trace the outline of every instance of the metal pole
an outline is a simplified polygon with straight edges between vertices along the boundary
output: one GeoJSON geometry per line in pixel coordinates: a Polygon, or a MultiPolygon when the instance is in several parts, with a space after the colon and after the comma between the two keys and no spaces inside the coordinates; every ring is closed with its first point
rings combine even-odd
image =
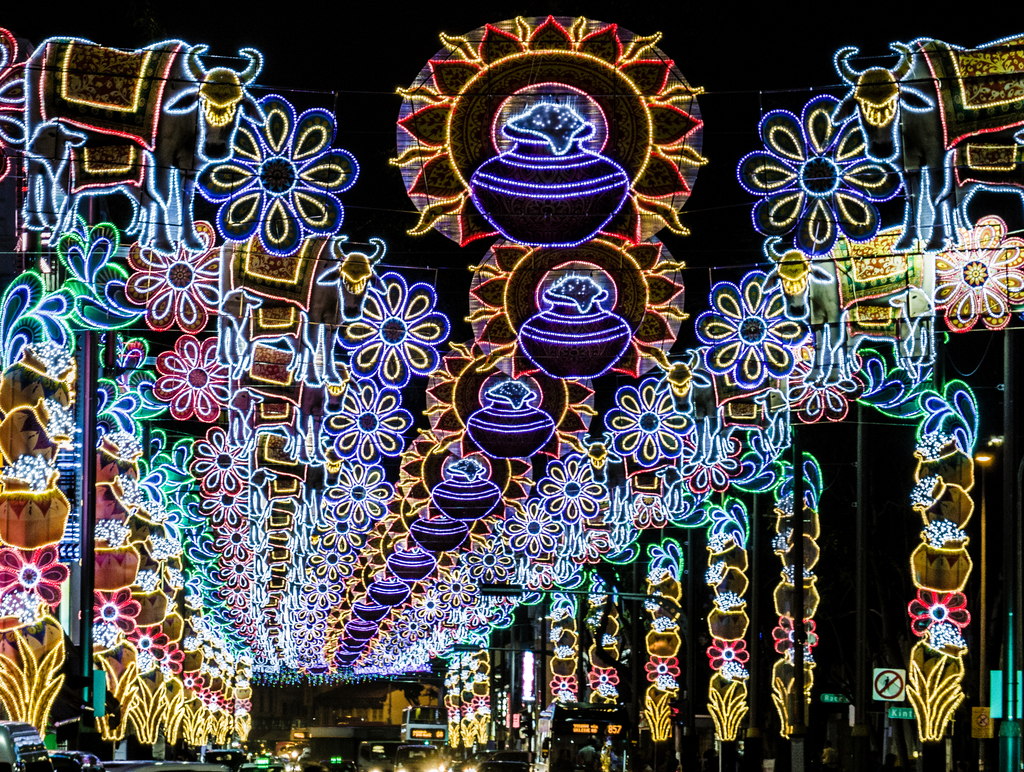
{"type": "Polygon", "coordinates": [[[585,702],[585,685],[587,681],[587,671],[585,653],[585,635],[586,605],[588,601],[588,595],[579,595],[574,598],[576,605],[577,644],[578,648],[577,669],[577,699],[579,703],[585,702]]]}
{"type": "Polygon", "coordinates": [[[97,402],[96,398],[98,374],[97,332],[87,331],[82,334],[83,358],[83,393],[80,397],[84,400],[82,442],[81,567],[81,676],[92,679],[92,639],[95,560],[96,483],[97,429],[97,402]]]}
{"type": "Polygon", "coordinates": [[[868,502],[866,492],[866,444],[864,438],[864,406],[858,403],[857,413],[856,541],[855,567],[856,597],[855,622],[856,629],[854,702],[855,721],[852,732],[855,770],[866,769],[868,764],[869,736],[866,712],[868,705],[867,591],[867,532],[868,502]]]}
{"type": "Polygon", "coordinates": [[[1004,476],[1003,519],[1003,581],[1006,619],[1004,640],[1006,649],[1004,691],[1006,707],[999,734],[999,769],[1005,772],[1018,772],[1020,768],[1020,710],[1016,698],[1016,645],[1017,563],[1016,546],[1017,540],[1015,487],[1018,477],[1015,436],[1016,423],[1015,408],[1015,336],[1009,327],[1004,333],[1004,419],[1003,472],[1004,476]]]}
{"type": "Polygon", "coordinates": [[[805,751],[804,742],[806,730],[804,717],[805,707],[804,647],[806,636],[804,621],[804,489],[802,437],[795,422],[793,428],[793,500],[792,529],[793,603],[792,609],[794,633],[793,660],[793,678],[790,703],[791,738],[791,772],[805,772],[805,751]]]}
{"type": "Polygon", "coordinates": [[[743,769],[749,772],[760,772],[763,764],[763,752],[759,708],[760,656],[759,633],[761,626],[760,603],[760,552],[762,548],[762,531],[764,526],[761,522],[763,498],[761,494],[754,494],[751,515],[750,542],[749,548],[750,584],[749,625],[752,632],[750,638],[748,670],[750,675],[748,700],[749,708],[749,723],[746,732],[744,747],[743,769]]]}
{"type": "MultiPolygon", "coordinates": [[[[989,462],[981,464],[981,492],[980,535],[981,542],[980,551],[980,616],[979,633],[980,637],[979,656],[979,705],[983,706],[989,703],[989,696],[987,652],[987,531],[987,506],[986,489],[987,469],[989,462]]],[[[979,769],[986,769],[987,743],[986,739],[980,739],[978,745],[979,769]]]]}

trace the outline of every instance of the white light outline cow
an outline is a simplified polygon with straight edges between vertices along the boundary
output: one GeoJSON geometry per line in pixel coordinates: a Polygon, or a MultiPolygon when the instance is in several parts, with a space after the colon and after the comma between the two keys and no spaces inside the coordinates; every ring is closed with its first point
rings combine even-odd
{"type": "Polygon", "coordinates": [[[922,288],[912,286],[875,298],[865,299],[843,309],[839,292],[836,262],[831,253],[815,258],[796,249],[780,253],[776,248],[781,239],[775,237],[765,240],[764,253],[774,263],[765,283],[766,288],[781,283],[788,318],[805,320],[814,335],[812,344],[813,360],[807,381],[818,384],[834,384],[854,376],[857,350],[864,341],[892,343],[896,364],[909,375],[913,383],[920,383],[928,374],[935,360],[934,321],[934,254],[922,254],[923,268],[922,288]],[[852,334],[847,334],[851,326],[850,309],[860,305],[899,308],[900,312],[897,323],[900,334],[896,337],[884,334],[872,335],[861,328],[852,334]]]}
{"type": "MultiPolygon", "coordinates": [[[[955,241],[957,224],[969,228],[971,223],[967,210],[971,199],[979,189],[1016,194],[1024,205],[1024,189],[1005,184],[988,184],[975,181],[958,184],[955,167],[956,148],[978,134],[965,134],[946,146],[946,135],[939,101],[944,89],[951,88],[932,73],[924,53],[926,44],[942,42],[921,37],[909,44],[893,43],[889,47],[901,57],[894,68],[870,67],[862,71],[855,70],[849,61],[860,53],[856,47],[844,47],[835,54],[835,69],[850,88],[832,115],[837,125],[853,118],[858,120],[868,142],[868,154],[871,158],[896,164],[903,173],[907,194],[903,235],[893,248],[898,251],[912,250],[919,240],[924,242],[924,250],[934,252],[943,249],[946,243],[955,241]],[[950,206],[959,188],[963,190],[959,207],[950,206]]],[[[1007,121],[1005,127],[982,134],[985,143],[1004,144],[1008,146],[1024,144],[1024,118],[1007,121]]],[[[1018,38],[1007,38],[972,50],[984,50],[1018,38]]],[[[969,50],[943,43],[953,51],[969,50]]]]}
{"type": "Polygon", "coordinates": [[[201,252],[205,247],[194,227],[192,208],[197,171],[206,163],[231,158],[233,139],[243,113],[249,121],[262,125],[266,117],[247,89],[262,70],[263,55],[255,49],[244,48],[239,52],[249,63],[241,73],[225,67],[205,68],[199,58],[208,49],[204,44],[191,47],[179,40],[169,40],[127,53],[171,50],[173,59],[168,68],[152,148],[135,137],[121,136],[124,144],[137,147],[142,176],[142,185],[114,177],[109,186],[72,190],[72,170],[74,149],[109,143],[118,136],[107,130],[80,126],[63,117],[45,118],[42,79],[46,72],[45,57],[50,45],[75,44],[96,45],[80,38],[49,38],[33,54],[24,66],[26,138],[24,152],[29,186],[23,208],[25,226],[33,230],[53,230],[55,236],[73,226],[82,197],[122,192],[133,202],[134,214],[128,233],[137,235],[141,245],[165,254],[174,254],[177,242],[191,252],[201,252]]]}

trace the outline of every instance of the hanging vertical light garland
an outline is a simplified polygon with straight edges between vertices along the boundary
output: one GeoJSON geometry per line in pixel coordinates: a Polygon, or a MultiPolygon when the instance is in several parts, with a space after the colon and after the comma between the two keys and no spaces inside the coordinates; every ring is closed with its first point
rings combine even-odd
{"type": "Polygon", "coordinates": [[[664,599],[663,604],[650,598],[643,606],[652,620],[645,640],[647,655],[646,671],[648,683],[644,699],[643,713],[654,742],[665,742],[672,737],[671,709],[670,702],[678,696],[680,670],[678,654],[681,643],[678,625],[671,612],[673,606],[678,608],[682,594],[680,579],[683,567],[682,552],[677,542],[668,538],[659,545],[652,545],[648,548],[649,568],[647,579],[647,594],[664,599]]]}

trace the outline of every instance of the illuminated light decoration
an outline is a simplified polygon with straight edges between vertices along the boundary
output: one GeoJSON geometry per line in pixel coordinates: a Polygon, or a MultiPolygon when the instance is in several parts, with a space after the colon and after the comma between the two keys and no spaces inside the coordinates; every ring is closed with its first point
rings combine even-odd
{"type": "Polygon", "coordinates": [[[278,95],[267,95],[258,102],[266,121],[257,122],[247,118],[234,135],[231,161],[211,162],[200,172],[197,182],[201,194],[212,203],[221,204],[215,224],[222,237],[230,241],[243,242],[256,235],[267,254],[282,256],[293,254],[308,236],[332,236],[341,226],[345,210],[336,195],[347,191],[356,181],[359,169],[354,157],[347,151],[329,148],[337,133],[333,115],[324,109],[307,110],[297,117],[291,104],[278,95]]]}
{"type": "Polygon", "coordinates": [[[364,464],[375,464],[382,456],[395,457],[400,456],[404,448],[403,434],[412,424],[412,416],[408,411],[400,407],[401,399],[399,392],[388,388],[379,388],[372,380],[360,379],[349,382],[342,397],[339,410],[324,421],[324,429],[333,440],[333,449],[339,458],[350,458],[364,464]]]}
{"type": "Polygon", "coordinates": [[[961,630],[971,621],[963,591],[972,570],[965,530],[975,508],[970,493],[974,483],[974,452],[978,431],[978,408],[973,394],[961,381],[949,381],[941,391],[925,389],[915,396],[908,414],[919,418],[914,492],[910,503],[922,519],[922,543],[912,553],[910,563],[912,579],[918,595],[907,605],[913,631],[920,639],[911,649],[906,693],[915,713],[921,742],[940,742],[956,709],[965,698],[961,685],[964,675],[963,658],[968,649],[961,630]]]}
{"type": "Polygon", "coordinates": [[[594,377],[610,370],[635,377],[657,363],[668,369],[667,352],[677,337],[684,318],[682,264],[675,261],[661,243],[654,240],[633,246],[605,239],[596,239],[573,248],[528,248],[500,241],[490,249],[483,263],[476,268],[471,293],[471,315],[476,341],[500,368],[514,376],[539,371],[560,378],[594,377]]]}
{"type": "Polygon", "coordinates": [[[581,117],[570,104],[534,103],[525,113],[508,119],[500,128],[502,136],[514,142],[513,147],[481,165],[471,176],[469,187],[473,204],[487,221],[506,238],[521,244],[537,246],[574,246],[590,239],[617,214],[628,196],[631,180],[620,165],[585,146],[597,134],[594,125],[581,117]]]}
{"type": "Polygon", "coordinates": [[[16,633],[12,642],[8,637],[9,644],[13,643],[14,652],[0,656],[0,701],[11,720],[29,723],[41,733],[48,727],[50,710],[64,682],[64,676],[61,672],[65,654],[63,638],[60,625],[54,618],[48,616],[16,633]]]}
{"type": "Polygon", "coordinates": [[[835,68],[850,89],[836,109],[836,120],[859,122],[876,155],[883,155],[900,164],[908,189],[904,231],[896,249],[913,250],[920,239],[926,252],[941,251],[952,234],[950,200],[963,201],[959,213],[966,219],[967,206],[977,190],[1020,193],[1020,174],[1006,162],[1014,157],[1015,134],[1024,120],[1013,96],[1021,83],[1015,36],[974,49],[965,49],[928,38],[889,45],[900,57],[893,69],[873,67],[857,72],[850,60],[859,53],[853,46],[841,49],[835,55],[835,68]],[[906,153],[904,143],[916,149],[906,153]]]}
{"type": "Polygon", "coordinates": [[[556,592],[552,599],[550,616],[549,639],[554,645],[554,652],[550,662],[550,678],[548,684],[553,701],[564,704],[578,702],[578,694],[576,670],[579,642],[576,627],[575,605],[579,600],[556,592]]]}
{"type": "Polygon", "coordinates": [[[935,254],[935,309],[943,309],[947,325],[952,332],[966,332],[974,328],[979,319],[989,331],[1006,328],[1012,312],[1024,309],[1024,239],[1007,236],[1007,226],[999,217],[989,216],[981,219],[973,229],[958,229],[958,243],[935,254]]]}
{"type": "Polygon", "coordinates": [[[641,383],[639,389],[628,385],[620,388],[616,394],[616,408],[609,411],[605,417],[605,422],[611,431],[613,439],[612,446],[618,455],[631,458],[642,468],[651,468],[680,457],[683,451],[683,437],[693,429],[691,415],[677,411],[671,390],[660,379],[648,378],[641,383]]]}
{"type": "Polygon", "coordinates": [[[176,340],[173,351],[162,352],[157,358],[156,365],[159,376],[152,390],[155,398],[169,404],[171,416],[176,420],[183,421],[192,418],[208,423],[216,422],[222,408],[226,407],[230,399],[228,384],[228,368],[219,363],[217,355],[217,338],[211,338],[201,341],[190,335],[183,335],[176,340]]]}
{"type": "Polygon", "coordinates": [[[180,246],[175,254],[169,255],[133,243],[128,254],[128,265],[134,271],[125,284],[125,296],[131,304],[145,307],[145,321],[153,331],[166,331],[173,326],[185,333],[198,334],[206,328],[211,313],[216,313],[220,302],[218,286],[221,264],[221,251],[215,245],[215,234],[212,225],[204,221],[196,221],[195,230],[204,248],[198,251],[192,251],[180,246]]]}
{"type": "Polygon", "coordinates": [[[431,492],[431,500],[435,507],[446,516],[452,519],[470,521],[479,520],[495,513],[502,501],[501,491],[495,483],[484,477],[489,470],[478,460],[472,456],[444,465],[445,480],[435,485],[431,492]]]}
{"type": "MultiPolygon", "coordinates": [[[[678,626],[666,606],[656,602],[645,602],[645,610],[651,619],[651,626],[644,639],[648,660],[645,666],[648,684],[644,698],[643,714],[651,731],[651,739],[657,743],[664,743],[672,737],[672,727],[670,701],[676,698],[679,688],[676,679],[680,673],[678,654],[681,643],[678,626]]],[[[653,544],[648,547],[649,568],[647,578],[647,595],[665,598],[667,602],[678,605],[683,597],[680,579],[683,569],[683,556],[678,543],[667,538],[660,544],[653,544]]]]}
{"type": "Polygon", "coordinates": [[[585,623],[590,634],[591,645],[588,650],[589,663],[588,680],[591,691],[590,702],[598,704],[619,702],[619,695],[617,687],[619,682],[618,665],[620,658],[620,614],[614,597],[606,593],[606,584],[598,577],[592,574],[589,598],[589,611],[585,623]]]}
{"type": "Polygon", "coordinates": [[[853,372],[833,383],[815,381],[812,369],[813,351],[804,345],[797,349],[795,366],[788,377],[788,397],[790,405],[796,417],[801,423],[810,424],[826,421],[834,423],[843,421],[848,414],[850,403],[856,401],[864,390],[864,382],[853,372]]]}
{"type": "Polygon", "coordinates": [[[121,51],[70,38],[51,38],[39,46],[24,66],[24,96],[28,178],[39,181],[29,187],[24,206],[25,225],[36,230],[55,229],[58,233],[72,229],[81,197],[117,191],[127,194],[136,209],[133,227],[143,244],[171,254],[176,240],[195,252],[202,247],[191,221],[195,171],[210,155],[229,148],[241,115],[259,116],[261,111],[246,91],[262,67],[262,55],[248,48],[241,52],[249,64],[241,73],[221,67],[206,70],[198,59],[206,47],[189,47],[180,41],[165,41],[137,51],[121,51]]]}
{"type": "Polygon", "coordinates": [[[447,552],[455,550],[465,542],[469,533],[469,526],[464,522],[443,516],[434,518],[419,517],[409,525],[410,536],[419,546],[428,552],[435,553],[447,552]]]}
{"type": "Polygon", "coordinates": [[[357,533],[368,533],[373,525],[384,517],[388,503],[394,495],[394,487],[385,481],[383,468],[378,465],[368,465],[343,461],[340,465],[335,484],[326,490],[321,500],[322,506],[329,516],[340,528],[357,533]]]}
{"type": "Polygon", "coordinates": [[[710,302],[714,309],[701,313],[696,322],[697,335],[701,342],[712,347],[705,354],[706,365],[713,374],[728,374],[741,389],[755,389],[762,386],[768,378],[785,378],[792,372],[795,362],[794,351],[808,335],[807,327],[801,321],[787,318],[785,298],[783,293],[766,288],[766,275],[758,271],[747,272],[739,286],[726,282],[716,283],[710,292],[710,302]]]}
{"type": "Polygon", "coordinates": [[[717,734],[727,741],[735,740],[741,720],[748,710],[746,678],[750,677],[744,666],[749,657],[744,639],[749,623],[744,596],[749,584],[746,574],[748,568],[747,541],[749,517],[743,504],[738,499],[727,498],[720,506],[708,506],[708,567],[705,573],[705,582],[714,589],[714,609],[708,614],[707,621],[712,643],[706,651],[713,674],[708,687],[708,710],[714,721],[717,734]]]}
{"type": "Polygon", "coordinates": [[[352,613],[365,622],[374,623],[381,621],[386,616],[390,613],[390,607],[373,603],[356,602],[352,604],[352,613]]]}
{"type": "Polygon", "coordinates": [[[370,584],[367,589],[367,595],[380,605],[392,607],[399,605],[410,597],[410,589],[407,584],[398,580],[378,579],[370,584]]]}
{"type": "Polygon", "coordinates": [[[525,506],[513,505],[500,526],[512,550],[532,558],[538,558],[553,554],[565,528],[560,520],[548,515],[540,506],[537,501],[528,501],[525,506]]]}
{"type": "Polygon", "coordinates": [[[524,323],[519,332],[519,348],[535,366],[557,378],[587,378],[600,376],[619,360],[629,347],[632,336],[632,330],[621,317],[602,308],[600,301],[608,298],[608,292],[588,277],[568,274],[545,289],[543,299],[550,307],[533,316],[524,323]]]}
{"type": "MultiPolygon", "coordinates": [[[[521,461],[534,453],[535,442],[539,440],[534,431],[506,433],[487,431],[477,434],[486,447],[481,447],[467,429],[470,419],[494,401],[484,395],[510,379],[477,348],[450,344],[453,350],[441,357],[441,366],[432,376],[427,388],[428,407],[427,411],[433,430],[431,436],[442,442],[460,441],[460,456],[468,456],[482,449],[489,459],[493,480],[499,484],[507,500],[526,498],[523,475],[530,469],[521,461]]],[[[509,386],[501,390],[518,391],[520,386],[539,396],[537,410],[554,421],[554,430],[540,451],[556,459],[561,455],[562,442],[579,449],[577,435],[586,431],[594,392],[583,384],[552,378],[542,372],[518,380],[518,386],[509,386]]],[[[490,405],[505,422],[516,418],[506,398],[490,405]]],[[[545,422],[543,416],[534,416],[538,422],[545,422]]],[[[532,397],[524,396],[526,402],[532,401],[532,397]]]]}
{"type": "Polygon", "coordinates": [[[498,583],[508,581],[514,570],[515,560],[512,554],[508,552],[503,542],[496,539],[491,545],[483,546],[474,544],[474,548],[461,556],[460,561],[471,578],[479,582],[498,583]]]}
{"type": "Polygon", "coordinates": [[[139,312],[132,308],[126,297],[125,288],[128,278],[127,271],[114,259],[120,247],[120,230],[110,223],[102,223],[89,227],[81,217],[75,217],[73,222],[56,241],[57,255],[69,274],[62,287],[73,299],[70,316],[79,325],[88,329],[117,329],[128,325],[138,320],[139,312]]]}
{"type": "Polygon", "coordinates": [[[778,239],[767,239],[764,254],[776,264],[766,280],[769,285],[777,281],[782,285],[787,317],[803,321],[814,327],[813,356],[810,377],[817,382],[833,382],[850,378],[858,364],[857,351],[865,341],[880,341],[892,344],[897,367],[909,374],[913,383],[920,383],[930,372],[935,356],[933,300],[924,290],[933,257],[920,252],[898,253],[894,251],[902,229],[886,228],[868,241],[858,243],[839,236],[830,255],[817,259],[796,249],[781,253],[777,250],[778,239]]]}
{"type": "Polygon", "coordinates": [[[345,325],[341,344],[351,350],[351,367],[358,376],[377,378],[383,385],[404,388],[412,375],[428,375],[436,369],[440,358],[435,348],[446,341],[451,326],[443,314],[434,311],[437,300],[436,290],[421,282],[410,287],[400,275],[388,272],[380,277],[378,286],[369,287],[363,300],[360,318],[345,325]]]}
{"type": "MultiPolygon", "coordinates": [[[[473,197],[513,237],[523,236],[504,220],[479,183],[485,181],[477,170],[501,180],[487,183],[505,190],[532,191],[538,187],[536,178],[517,165],[504,169],[505,164],[545,163],[528,154],[526,162],[517,160],[508,145],[518,143],[518,156],[542,138],[556,165],[563,161],[559,149],[571,155],[583,138],[580,125],[594,127],[583,150],[601,156],[610,165],[595,177],[608,176],[615,197],[597,207],[595,219],[559,215],[567,230],[556,239],[584,240],[597,227],[638,244],[666,225],[679,234],[687,232],[677,218],[704,158],[699,155],[702,126],[695,97],[701,91],[690,87],[669,59],[654,45],[661,36],[637,37],[622,28],[581,18],[520,18],[481,28],[461,37],[441,36],[446,47],[423,69],[410,88],[398,91],[405,99],[398,123],[398,157],[391,162],[401,168],[407,191],[422,215],[412,234],[419,235],[434,227],[462,245],[498,232],[482,215],[473,197]],[[617,166],[625,173],[629,194],[619,209],[622,187],[617,166]],[[497,88],[506,99],[484,99],[497,88]],[[531,121],[544,122],[531,130],[531,121]]],[[[503,196],[502,209],[520,204],[531,212],[536,203],[524,197],[503,196]]],[[[581,182],[571,169],[554,184],[581,182]]],[[[567,198],[554,199],[555,209],[572,211],[567,198]]],[[[554,224],[546,223],[543,238],[554,224]]]]}
{"type": "Polygon", "coordinates": [[[759,132],[766,149],[749,154],[740,161],[737,173],[740,184],[746,191],[763,199],[753,210],[754,229],[769,237],[783,236],[796,229],[795,245],[806,254],[821,255],[831,251],[839,232],[856,241],[870,239],[877,233],[880,221],[876,203],[889,200],[900,191],[902,180],[896,169],[887,162],[870,159],[864,133],[857,122],[836,125],[832,120],[839,101],[828,94],[815,97],[805,105],[800,118],[785,110],[771,111],[760,121],[759,132]]]}
{"type": "Polygon", "coordinates": [[[772,699],[780,718],[780,736],[789,737],[798,722],[793,715],[800,710],[805,710],[811,699],[815,665],[812,650],[818,643],[814,618],[820,599],[816,585],[817,577],[813,571],[820,555],[817,540],[820,536],[820,520],[816,505],[820,498],[821,476],[819,466],[806,455],[801,472],[804,476],[805,496],[802,505],[804,522],[803,545],[795,545],[792,541],[792,520],[795,507],[790,480],[785,481],[776,491],[776,537],[773,541],[773,550],[782,562],[781,580],[774,591],[774,607],[779,620],[772,632],[776,652],[781,655],[772,666],[772,699]],[[805,640],[803,647],[804,691],[802,698],[794,694],[794,651],[796,635],[794,620],[801,611],[805,640]],[[796,609],[794,597],[795,584],[793,554],[796,549],[802,549],[804,570],[801,580],[803,587],[803,610],[796,609]]]}
{"type": "Polygon", "coordinates": [[[608,503],[608,492],[606,486],[594,481],[594,469],[587,458],[579,454],[569,454],[560,460],[550,462],[546,468],[547,475],[538,483],[537,490],[542,500],[544,509],[549,515],[558,515],[565,525],[578,524],[596,517],[608,503]]]}
{"type": "Polygon", "coordinates": [[[530,404],[538,399],[538,395],[523,381],[507,379],[489,388],[484,394],[485,405],[470,415],[465,424],[467,433],[474,443],[492,457],[500,459],[517,458],[528,458],[543,449],[553,437],[556,429],[556,422],[548,413],[530,404]]]}
{"type": "Polygon", "coordinates": [[[69,568],[58,561],[58,554],[56,546],[50,545],[26,554],[19,550],[6,549],[0,550],[0,593],[15,592],[36,596],[47,606],[52,607],[60,601],[61,594],[60,589],[69,574],[69,568]]]}
{"type": "Polygon", "coordinates": [[[229,441],[227,433],[219,427],[213,427],[207,431],[205,439],[197,440],[193,446],[193,459],[189,468],[191,472],[201,484],[203,492],[210,495],[224,493],[231,495],[239,495],[244,489],[243,481],[247,476],[244,459],[240,459],[229,441]]]}
{"type": "Polygon", "coordinates": [[[12,167],[5,151],[5,146],[22,144],[24,140],[24,125],[20,117],[24,100],[23,79],[14,76],[18,50],[17,39],[7,30],[0,27],[0,85],[0,123],[0,180],[4,179],[12,167]]]}

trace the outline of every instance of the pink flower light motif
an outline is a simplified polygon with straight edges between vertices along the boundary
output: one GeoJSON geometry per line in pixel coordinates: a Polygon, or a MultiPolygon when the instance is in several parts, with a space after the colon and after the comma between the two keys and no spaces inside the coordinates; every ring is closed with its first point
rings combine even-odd
{"type": "Polygon", "coordinates": [[[651,656],[645,666],[649,681],[653,682],[662,676],[669,676],[673,678],[678,678],[681,673],[677,657],[666,658],[651,656]]]}
{"type": "Polygon", "coordinates": [[[106,623],[115,625],[127,634],[133,633],[137,627],[135,619],[141,611],[141,605],[138,601],[133,600],[129,589],[122,589],[109,593],[97,591],[95,595],[94,608],[94,619],[99,623],[106,623]]]}
{"type": "Polygon", "coordinates": [[[749,654],[744,640],[725,640],[714,638],[712,644],[707,650],[711,668],[717,671],[728,663],[734,662],[744,665],[749,659],[749,654]]]}
{"type": "Polygon", "coordinates": [[[215,422],[230,398],[227,382],[229,369],[217,360],[217,340],[214,336],[201,342],[191,335],[184,335],[177,340],[173,350],[161,353],[157,358],[157,370],[160,376],[153,389],[154,397],[169,404],[172,417],[178,420],[187,420],[192,417],[207,423],[215,422]]]}
{"type": "MultiPolygon", "coordinates": [[[[854,375],[834,383],[816,383],[808,379],[812,371],[812,366],[808,359],[813,357],[811,349],[804,347],[798,354],[795,367],[789,378],[789,398],[792,409],[801,423],[812,424],[824,420],[831,422],[840,422],[847,416],[850,403],[859,398],[864,388],[863,382],[854,375]]],[[[858,364],[852,370],[858,370],[860,366],[858,357],[858,364]]]]}
{"type": "Polygon", "coordinates": [[[588,674],[588,679],[592,690],[599,691],[602,687],[614,689],[619,682],[619,678],[614,668],[607,668],[593,667],[588,674]]]}
{"type": "Polygon", "coordinates": [[[577,691],[577,681],[575,675],[552,675],[550,683],[551,692],[556,696],[564,692],[570,694],[575,698],[577,691]]]}
{"type": "Polygon", "coordinates": [[[169,643],[164,646],[161,656],[155,656],[161,668],[165,668],[174,673],[180,673],[182,669],[184,658],[184,652],[179,649],[176,643],[169,643]]]}
{"type": "Polygon", "coordinates": [[[55,544],[37,549],[32,553],[15,549],[0,549],[0,594],[12,590],[19,590],[38,595],[46,604],[53,606],[60,601],[60,586],[68,577],[69,569],[58,561],[58,551],[55,544]]]}
{"type": "Polygon", "coordinates": [[[246,459],[229,442],[226,432],[221,427],[213,427],[208,430],[206,437],[195,442],[193,446],[193,460],[190,466],[190,470],[194,476],[200,480],[202,489],[206,495],[224,493],[231,495],[239,495],[244,487],[243,479],[246,474],[246,459]]]}
{"type": "MultiPolygon", "coordinates": [[[[780,616],[778,626],[772,631],[776,653],[787,655],[794,649],[796,631],[792,620],[787,616],[780,616]]],[[[806,638],[805,655],[809,654],[811,649],[817,645],[818,637],[815,632],[815,622],[811,619],[804,619],[804,630],[806,638]]]]}
{"type": "Polygon", "coordinates": [[[959,229],[960,244],[938,253],[935,259],[935,303],[937,309],[944,309],[945,319],[951,331],[960,333],[972,330],[979,318],[989,330],[1001,330],[1008,324],[1011,312],[1020,309],[1024,302],[1024,238],[1006,238],[1007,226],[999,217],[989,216],[981,219],[972,230],[959,229]]]}
{"type": "Polygon", "coordinates": [[[915,635],[923,636],[933,624],[949,623],[962,630],[970,621],[970,613],[966,610],[967,601],[966,596],[959,592],[948,593],[936,592],[926,589],[920,589],[916,599],[910,602],[908,606],[908,612],[912,619],[912,629],[915,635]]]}
{"type": "Polygon", "coordinates": [[[180,247],[175,255],[167,256],[135,244],[129,249],[128,264],[135,272],[125,285],[126,297],[135,305],[146,306],[146,320],[151,329],[158,331],[169,330],[174,323],[185,333],[198,333],[206,327],[210,312],[217,310],[219,299],[220,250],[215,247],[215,235],[211,224],[199,220],[195,225],[195,230],[204,244],[204,250],[196,255],[180,247]]]}
{"type": "Polygon", "coordinates": [[[155,625],[146,627],[138,627],[126,637],[134,644],[137,650],[149,652],[159,662],[164,657],[167,647],[170,643],[168,636],[164,634],[160,625],[155,625]]]}

